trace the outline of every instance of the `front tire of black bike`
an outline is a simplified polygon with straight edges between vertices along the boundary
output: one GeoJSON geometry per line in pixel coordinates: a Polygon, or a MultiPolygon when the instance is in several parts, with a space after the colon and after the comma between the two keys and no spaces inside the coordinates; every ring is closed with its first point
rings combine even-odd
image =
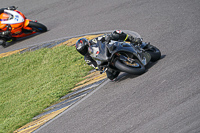
{"type": "Polygon", "coordinates": [[[135,64],[136,62],[138,66],[137,67],[125,64],[125,62],[118,60],[115,61],[115,67],[121,71],[124,72],[136,75],[140,75],[144,73],[145,72],[145,68],[143,64],[137,60],[135,58],[135,64]]]}

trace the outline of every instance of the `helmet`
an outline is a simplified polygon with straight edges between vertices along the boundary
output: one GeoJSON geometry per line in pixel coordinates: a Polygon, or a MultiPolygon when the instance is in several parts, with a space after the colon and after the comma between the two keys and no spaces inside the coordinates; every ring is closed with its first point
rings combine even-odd
{"type": "Polygon", "coordinates": [[[112,40],[119,41],[125,41],[127,39],[128,35],[124,33],[124,32],[120,30],[118,30],[114,31],[112,34],[111,32],[112,40]]]}
{"type": "Polygon", "coordinates": [[[76,46],[76,50],[81,54],[84,55],[88,53],[88,50],[89,42],[86,38],[82,38],[78,40],[75,45],[76,46]]]}

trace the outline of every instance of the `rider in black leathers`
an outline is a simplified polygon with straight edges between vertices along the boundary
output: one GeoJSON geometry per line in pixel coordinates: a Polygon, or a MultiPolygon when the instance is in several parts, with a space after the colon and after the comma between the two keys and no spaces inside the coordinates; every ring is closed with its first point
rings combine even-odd
{"type": "MultiPolygon", "coordinates": [[[[117,41],[128,41],[136,45],[142,43],[142,40],[139,38],[134,38],[134,37],[129,35],[125,33],[120,30],[116,30],[110,34],[108,34],[104,36],[99,40],[105,43],[109,51],[112,51],[112,45],[111,45],[108,43],[112,40],[117,41]]],[[[94,39],[89,41],[85,38],[80,38],[76,43],[76,49],[80,54],[84,55],[84,59],[87,64],[93,67],[97,70],[102,71],[100,67],[99,68],[95,60],[93,60],[88,51],[88,46],[91,45],[96,44],[97,40],[94,39]]],[[[121,72],[116,71],[112,69],[108,69],[106,72],[107,76],[110,80],[115,80],[119,74],[121,72]]]]}

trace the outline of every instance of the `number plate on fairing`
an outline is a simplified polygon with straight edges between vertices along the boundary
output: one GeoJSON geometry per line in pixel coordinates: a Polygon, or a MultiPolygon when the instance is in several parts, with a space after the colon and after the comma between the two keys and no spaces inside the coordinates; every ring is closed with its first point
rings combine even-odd
{"type": "Polygon", "coordinates": [[[97,56],[99,53],[99,47],[94,46],[90,46],[88,49],[89,52],[92,57],[97,57],[97,56]]]}

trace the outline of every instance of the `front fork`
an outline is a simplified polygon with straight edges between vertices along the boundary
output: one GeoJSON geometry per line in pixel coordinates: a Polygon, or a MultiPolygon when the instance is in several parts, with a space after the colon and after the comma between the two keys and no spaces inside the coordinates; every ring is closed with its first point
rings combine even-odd
{"type": "Polygon", "coordinates": [[[129,63],[133,64],[135,61],[135,60],[131,58],[127,58],[126,56],[122,55],[120,55],[119,58],[120,60],[129,62],[129,63]]]}

